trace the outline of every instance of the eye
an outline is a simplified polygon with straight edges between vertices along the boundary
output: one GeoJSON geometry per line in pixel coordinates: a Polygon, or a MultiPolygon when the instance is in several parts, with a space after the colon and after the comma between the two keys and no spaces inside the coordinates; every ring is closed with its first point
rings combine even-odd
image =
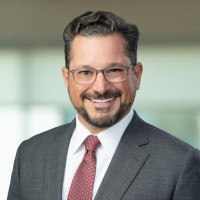
{"type": "Polygon", "coordinates": [[[119,67],[115,67],[115,68],[106,69],[108,70],[105,72],[110,73],[119,73],[124,71],[124,68],[119,67]]]}
{"type": "Polygon", "coordinates": [[[94,74],[94,71],[90,69],[83,69],[79,70],[75,73],[78,73],[76,74],[82,76],[86,76],[94,74]]]}

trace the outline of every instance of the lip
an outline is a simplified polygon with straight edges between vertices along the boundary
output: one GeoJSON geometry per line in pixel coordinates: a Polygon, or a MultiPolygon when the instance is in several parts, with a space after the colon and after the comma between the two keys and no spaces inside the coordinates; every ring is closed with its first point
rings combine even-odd
{"type": "Polygon", "coordinates": [[[113,97],[111,98],[106,98],[92,99],[93,98],[89,99],[88,98],[89,102],[91,102],[90,105],[95,109],[109,109],[113,106],[115,102],[117,97],[113,97]]]}
{"type": "Polygon", "coordinates": [[[97,103],[108,103],[114,100],[115,99],[113,96],[112,98],[104,99],[91,99],[92,102],[97,103]]]}

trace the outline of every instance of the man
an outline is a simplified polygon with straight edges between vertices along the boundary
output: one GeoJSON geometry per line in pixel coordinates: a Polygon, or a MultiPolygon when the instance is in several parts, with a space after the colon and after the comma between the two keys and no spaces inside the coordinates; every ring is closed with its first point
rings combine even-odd
{"type": "Polygon", "coordinates": [[[21,144],[18,150],[16,157],[8,196],[8,200],[71,200],[75,199],[87,200],[91,199],[100,200],[172,200],[196,200],[200,199],[200,154],[198,150],[177,139],[165,132],[145,122],[131,109],[136,93],[139,88],[143,68],[141,63],[137,61],[137,44],[139,37],[139,32],[137,27],[126,22],[121,18],[111,13],[98,11],[99,12],[87,12],[73,20],[64,31],[65,53],[66,66],[62,70],[64,80],[71,100],[77,111],[77,117],[71,123],[53,129],[41,134],[37,135],[21,144]]]}

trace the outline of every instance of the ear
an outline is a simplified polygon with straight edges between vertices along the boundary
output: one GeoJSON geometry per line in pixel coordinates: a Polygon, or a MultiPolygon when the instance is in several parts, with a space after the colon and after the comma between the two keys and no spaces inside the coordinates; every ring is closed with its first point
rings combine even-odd
{"type": "Polygon", "coordinates": [[[134,80],[135,86],[137,90],[140,88],[141,76],[142,76],[143,68],[142,63],[138,62],[140,63],[137,63],[134,67],[134,80]]]}
{"type": "Polygon", "coordinates": [[[62,67],[62,73],[65,84],[68,89],[68,87],[69,76],[68,69],[66,67],[62,67]]]}

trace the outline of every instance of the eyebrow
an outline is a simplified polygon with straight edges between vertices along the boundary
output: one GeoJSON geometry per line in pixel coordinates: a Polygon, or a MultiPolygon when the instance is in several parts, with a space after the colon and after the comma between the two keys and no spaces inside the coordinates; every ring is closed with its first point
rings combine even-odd
{"type": "MultiPolygon", "coordinates": [[[[112,67],[125,67],[125,65],[121,63],[110,63],[103,68],[101,69],[104,69],[112,67]]],[[[88,69],[93,68],[94,69],[96,68],[90,65],[80,65],[74,68],[77,69],[88,69]]]]}
{"type": "Polygon", "coordinates": [[[110,63],[109,66],[108,64],[106,68],[111,67],[125,67],[125,65],[121,63],[110,63]]]}

